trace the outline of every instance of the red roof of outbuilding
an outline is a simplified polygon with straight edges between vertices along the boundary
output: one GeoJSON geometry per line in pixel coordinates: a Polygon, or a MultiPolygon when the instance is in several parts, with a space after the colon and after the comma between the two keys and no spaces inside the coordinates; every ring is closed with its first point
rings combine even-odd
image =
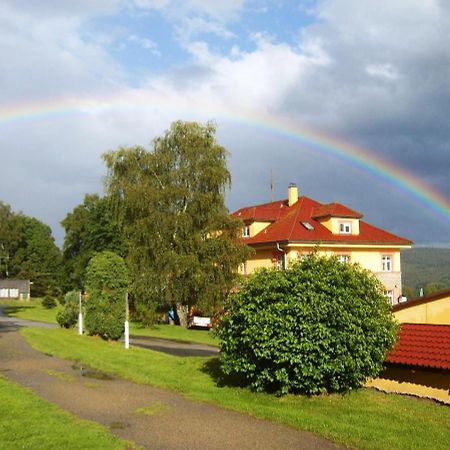
{"type": "Polygon", "coordinates": [[[298,198],[298,201],[289,207],[287,200],[283,200],[270,203],[242,208],[231,214],[245,222],[260,221],[272,222],[264,230],[254,236],[244,239],[248,245],[289,241],[291,242],[320,243],[369,244],[412,245],[411,241],[395,235],[360,220],[360,235],[342,234],[334,234],[321,223],[319,219],[327,217],[339,217],[360,219],[363,215],[338,203],[324,205],[310,198],[303,196],[298,198]]]}
{"type": "Polygon", "coordinates": [[[398,340],[394,348],[387,356],[386,362],[390,363],[439,369],[450,370],[450,325],[418,324],[409,324],[402,324],[399,333],[398,340]]]}

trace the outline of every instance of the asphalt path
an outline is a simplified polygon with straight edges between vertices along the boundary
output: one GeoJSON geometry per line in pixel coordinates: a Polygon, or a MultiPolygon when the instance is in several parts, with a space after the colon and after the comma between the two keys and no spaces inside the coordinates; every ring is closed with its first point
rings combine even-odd
{"type": "MultiPolygon", "coordinates": [[[[130,335],[130,345],[161,352],[172,355],[184,357],[193,356],[202,356],[207,357],[214,356],[218,356],[219,352],[217,347],[193,343],[189,343],[173,340],[134,335],[130,335]]],[[[12,327],[14,329],[22,327],[56,328],[59,326],[48,323],[4,316],[3,305],[0,305],[0,322],[4,328],[12,327]]],[[[198,330],[199,334],[204,331],[198,330]]]]}
{"type": "Polygon", "coordinates": [[[32,325],[48,328],[49,324],[5,317],[0,317],[0,368],[3,376],[29,388],[41,397],[81,418],[97,422],[109,428],[113,434],[149,449],[222,449],[226,450],[249,449],[336,449],[336,444],[311,434],[232,411],[219,408],[211,404],[191,401],[178,394],[149,386],[137,384],[72,363],[34,350],[18,332],[19,327],[32,325]]]}

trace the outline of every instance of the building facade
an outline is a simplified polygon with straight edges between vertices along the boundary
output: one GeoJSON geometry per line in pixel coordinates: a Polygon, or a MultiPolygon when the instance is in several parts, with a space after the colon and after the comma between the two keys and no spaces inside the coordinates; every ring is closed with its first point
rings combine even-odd
{"type": "Polygon", "coordinates": [[[297,185],[291,184],[288,189],[288,198],[270,203],[241,208],[231,215],[244,221],[242,240],[256,251],[239,269],[240,273],[246,275],[261,267],[276,267],[280,269],[287,268],[293,261],[317,251],[325,255],[335,255],[343,262],[358,263],[375,274],[385,288],[385,294],[392,304],[396,304],[402,293],[400,250],[411,248],[412,242],[362,221],[363,215],[339,203],[322,204],[305,196],[299,196],[297,185]]]}

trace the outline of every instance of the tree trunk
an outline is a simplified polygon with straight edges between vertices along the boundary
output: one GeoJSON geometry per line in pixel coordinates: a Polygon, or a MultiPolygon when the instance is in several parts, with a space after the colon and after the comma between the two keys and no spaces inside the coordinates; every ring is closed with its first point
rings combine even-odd
{"type": "Polygon", "coordinates": [[[188,306],[186,305],[177,304],[176,308],[178,317],[180,324],[181,327],[186,328],[188,327],[188,306]]]}

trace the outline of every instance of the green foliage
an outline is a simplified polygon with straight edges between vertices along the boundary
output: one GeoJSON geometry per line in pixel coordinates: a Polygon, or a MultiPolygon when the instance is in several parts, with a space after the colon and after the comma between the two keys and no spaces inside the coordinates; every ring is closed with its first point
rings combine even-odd
{"type": "Polygon", "coordinates": [[[86,302],[86,313],[85,326],[90,335],[98,335],[105,339],[111,339],[115,340],[119,339],[123,332],[125,317],[125,296],[129,283],[129,278],[128,269],[123,258],[113,252],[105,251],[94,256],[89,263],[86,272],[86,288],[89,296],[86,302]]]}
{"type": "Polygon", "coordinates": [[[41,296],[47,294],[55,295],[59,293],[63,277],[61,266],[61,254],[53,239],[50,228],[38,220],[12,211],[9,205],[0,202],[0,277],[30,279],[33,283],[31,287],[31,296],[41,296]]]}
{"type": "Polygon", "coordinates": [[[70,291],[65,295],[63,305],[63,309],[57,314],[56,319],[59,325],[64,328],[71,328],[75,326],[77,322],[78,318],[79,310],[79,291],[70,291]]]}
{"type": "Polygon", "coordinates": [[[98,252],[109,250],[122,256],[126,256],[127,246],[113,217],[109,199],[105,197],[102,198],[95,194],[85,196],[83,204],[76,206],[64,219],[61,223],[65,230],[65,236],[63,248],[63,263],[67,276],[69,288],[81,288],[83,285],[86,268],[91,258],[98,252]]]}
{"type": "Polygon", "coordinates": [[[419,296],[420,289],[423,288],[425,295],[427,290],[431,293],[434,291],[450,287],[450,249],[446,248],[413,248],[413,249],[402,251],[402,278],[403,284],[409,290],[410,294],[407,298],[415,298],[419,296]]]}
{"type": "Polygon", "coordinates": [[[52,309],[56,307],[57,303],[54,297],[47,295],[42,299],[41,303],[44,308],[48,309],[52,309]]]}
{"type": "Polygon", "coordinates": [[[320,257],[315,255],[295,264],[286,271],[262,270],[252,275],[238,292],[230,298],[225,314],[220,320],[217,331],[220,340],[222,370],[228,374],[236,373],[245,378],[256,391],[264,390],[281,394],[296,392],[312,395],[324,392],[340,392],[360,387],[365,380],[378,374],[382,367],[386,354],[394,344],[396,337],[396,324],[378,281],[368,272],[355,265],[341,263],[335,258],[320,257]]]}
{"type": "Polygon", "coordinates": [[[154,141],[152,152],[141,147],[125,148],[105,154],[104,159],[108,169],[107,190],[115,205],[115,210],[129,243],[128,259],[133,276],[133,293],[136,308],[142,317],[149,310],[154,311],[159,305],[173,302],[190,306],[194,304],[205,312],[209,312],[222,303],[235,282],[235,269],[248,256],[249,248],[237,242],[242,223],[230,217],[224,203],[224,191],[230,184],[230,175],[226,163],[227,151],[215,141],[215,127],[211,124],[202,125],[188,122],[175,122],[164,135],[154,141]]]}

